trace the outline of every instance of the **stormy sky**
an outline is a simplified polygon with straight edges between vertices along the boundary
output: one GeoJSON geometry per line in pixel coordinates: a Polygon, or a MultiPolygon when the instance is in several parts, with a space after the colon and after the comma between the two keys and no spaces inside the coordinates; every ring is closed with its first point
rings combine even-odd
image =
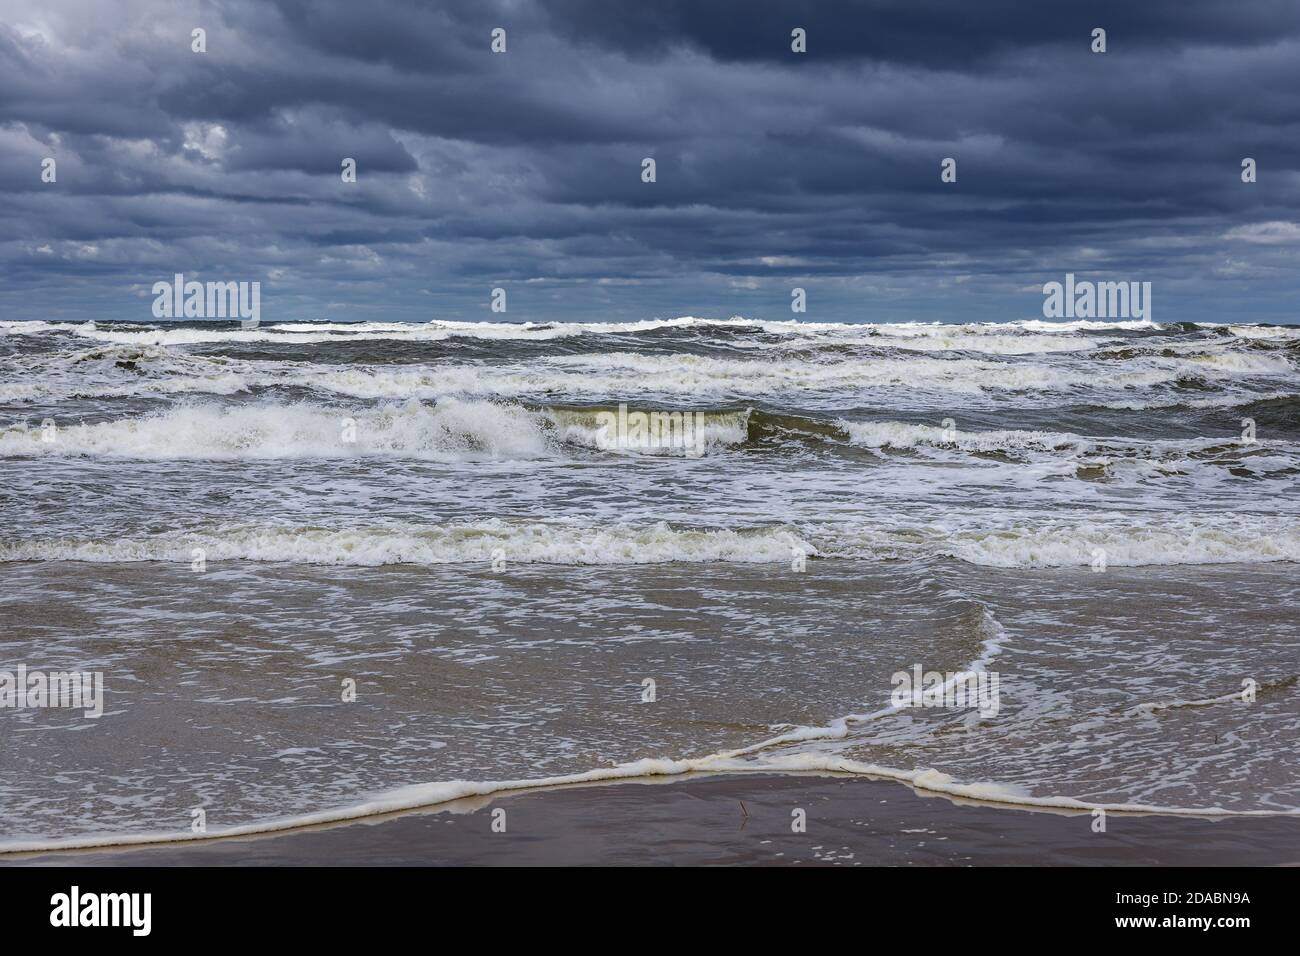
{"type": "Polygon", "coordinates": [[[772,3],[755,0],[598,0],[431,2],[0,0],[0,318],[151,320],[151,284],[179,272],[200,280],[261,281],[263,320],[628,319],[685,315],[790,318],[790,289],[807,289],[809,321],[1008,320],[1041,317],[1043,282],[1077,277],[1152,282],[1155,320],[1300,322],[1300,5],[1291,0],[1064,2],[974,0],[772,3]],[[507,289],[507,315],[489,312],[492,288],[507,289]],[[1257,160],[1258,182],[1241,182],[1242,158],[1257,160]],[[793,28],[807,30],[807,54],[791,52],[793,28]],[[342,158],[357,159],[357,183],[341,180],[342,158]],[[956,158],[957,182],[941,182],[940,162],[956,158]],[[57,182],[41,182],[43,158],[57,160],[57,182]],[[657,182],[642,183],[642,158],[655,158],[657,182]],[[1095,27],[1106,29],[1107,52],[1090,51],[1095,27]],[[506,53],[491,52],[491,32],[506,29],[506,53]],[[202,27],[208,51],[192,52],[191,30],[202,27]]]}

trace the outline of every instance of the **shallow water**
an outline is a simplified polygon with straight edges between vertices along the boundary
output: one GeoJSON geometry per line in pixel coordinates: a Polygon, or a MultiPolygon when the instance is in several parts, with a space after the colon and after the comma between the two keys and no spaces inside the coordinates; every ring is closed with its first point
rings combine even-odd
{"type": "Polygon", "coordinates": [[[630,773],[629,765],[675,773],[691,760],[727,765],[886,770],[937,789],[967,788],[993,800],[1295,813],[1300,797],[1294,742],[1300,729],[1300,625],[1294,572],[1300,556],[1300,329],[1112,323],[872,326],[679,320],[629,325],[396,324],[263,326],[0,323],[0,628],[1,668],[103,671],[106,714],[95,721],[74,710],[0,708],[0,843],[187,830],[198,806],[213,830],[341,809],[385,793],[415,803],[451,792],[445,784],[630,773]],[[998,712],[891,706],[891,675],[918,665],[925,671],[989,670],[999,676],[998,712]],[[621,401],[632,411],[703,412],[691,442],[653,445],[611,429],[621,401]],[[343,681],[356,681],[357,701],[342,701],[343,681]]]}

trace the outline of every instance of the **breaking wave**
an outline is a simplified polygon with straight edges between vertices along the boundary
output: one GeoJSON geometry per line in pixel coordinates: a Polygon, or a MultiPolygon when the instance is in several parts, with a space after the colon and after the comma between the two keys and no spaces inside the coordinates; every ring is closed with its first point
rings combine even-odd
{"type": "Polygon", "coordinates": [[[1123,527],[1087,522],[948,530],[929,526],[860,529],[855,530],[787,525],[772,527],[684,527],[662,522],[650,524],[580,524],[572,522],[522,522],[499,519],[446,524],[351,527],[229,525],[216,528],[100,540],[63,537],[0,540],[0,561],[189,562],[193,548],[202,548],[208,559],[357,566],[491,562],[499,554],[510,562],[567,565],[603,565],[710,562],[789,563],[795,554],[827,559],[886,561],[908,557],[949,558],[984,567],[1026,569],[1087,568],[1300,562],[1300,519],[1221,515],[1194,518],[1154,515],[1123,527]]]}
{"type": "Polygon", "coordinates": [[[464,402],[450,399],[431,406],[414,401],[355,412],[312,405],[189,405],[130,419],[91,424],[61,425],[54,440],[44,440],[41,430],[13,426],[0,433],[0,455],[77,455],[161,459],[203,458],[208,459],[338,458],[362,456],[395,456],[434,460],[501,459],[536,459],[555,452],[537,416],[522,407],[488,402],[464,402]]]}
{"type": "Polygon", "coordinates": [[[1224,564],[1250,564],[1300,561],[1300,518],[1226,514],[1191,517],[1153,514],[1129,519],[1122,525],[1114,521],[1064,522],[986,528],[952,529],[929,527],[873,529],[843,534],[835,544],[823,543],[821,553],[827,557],[892,558],[917,553],[954,558],[973,565],[1008,569],[1089,568],[1224,564]]]}
{"type": "Polygon", "coordinates": [[[230,560],[356,566],[406,564],[491,563],[499,556],[507,562],[570,565],[615,565],[675,562],[790,562],[792,550],[815,555],[815,548],[786,528],[728,529],[674,528],[663,522],[648,526],[584,526],[554,523],[516,523],[493,519],[478,522],[417,527],[336,529],[305,527],[232,526],[203,531],[100,540],[54,538],[0,543],[0,561],[169,562],[191,562],[193,549],[202,548],[208,561],[230,560]]]}

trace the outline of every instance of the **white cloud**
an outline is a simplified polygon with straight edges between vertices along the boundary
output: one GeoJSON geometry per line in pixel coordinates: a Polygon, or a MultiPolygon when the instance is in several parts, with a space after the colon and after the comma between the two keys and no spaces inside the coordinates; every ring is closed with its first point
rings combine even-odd
{"type": "Polygon", "coordinates": [[[1300,242],[1300,223],[1281,221],[1269,221],[1236,227],[1227,231],[1224,235],[1225,239],[1261,244],[1279,244],[1300,242]]]}

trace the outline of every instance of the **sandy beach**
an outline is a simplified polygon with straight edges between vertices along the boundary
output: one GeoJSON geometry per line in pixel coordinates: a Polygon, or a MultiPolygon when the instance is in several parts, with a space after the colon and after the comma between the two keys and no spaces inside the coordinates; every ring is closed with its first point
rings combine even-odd
{"type": "Polygon", "coordinates": [[[725,774],[541,790],[470,800],[353,823],[291,831],[274,835],[125,849],[0,856],[0,865],[75,866],[220,866],[243,865],[326,866],[480,865],[509,866],[613,865],[986,866],[1134,866],[1271,866],[1300,864],[1300,821],[1286,817],[1234,817],[1214,819],[1157,815],[1109,814],[1104,833],[1093,832],[1090,814],[1006,809],[926,795],[895,783],[857,777],[818,775],[725,774]],[[796,809],[806,811],[806,833],[791,832],[796,809]],[[494,810],[505,810],[505,832],[493,832],[494,810]]]}

